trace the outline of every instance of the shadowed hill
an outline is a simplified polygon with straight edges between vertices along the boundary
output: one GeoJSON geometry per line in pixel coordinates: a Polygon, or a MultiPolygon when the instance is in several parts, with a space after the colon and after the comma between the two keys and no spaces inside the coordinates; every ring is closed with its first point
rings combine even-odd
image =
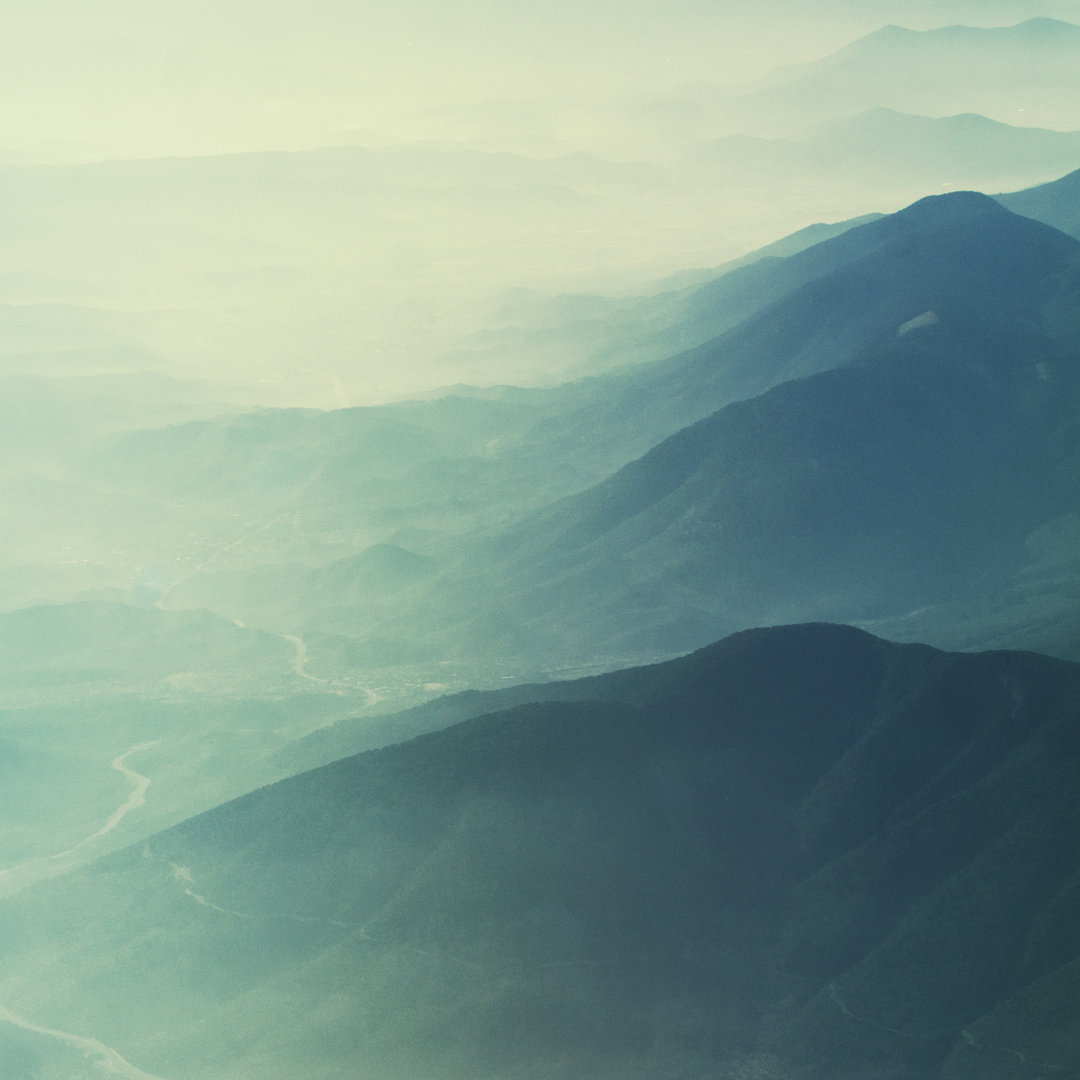
{"type": "MultiPolygon", "coordinates": [[[[579,655],[599,646],[618,656],[686,648],[741,626],[822,617],[847,621],[901,616],[918,608],[1001,595],[1038,553],[1037,533],[1074,512],[1076,436],[1072,415],[1080,388],[1075,359],[1079,244],[1055,230],[1004,211],[984,195],[961,193],[923,201],[897,215],[860,227],[786,262],[825,260],[837,268],[797,288],[715,344],[611,385],[607,412],[579,413],[572,446],[580,445],[583,430],[617,431],[616,412],[638,437],[657,417],[702,406],[720,385],[740,385],[742,399],[671,436],[600,484],[539,512],[497,535],[477,577],[469,566],[426,597],[425,624],[436,634],[448,619],[460,635],[449,645],[579,655]],[[465,596],[491,596],[490,610],[474,601],[465,620],[459,613],[465,596]],[[752,384],[772,388],[753,398],[752,384]]],[[[987,633],[996,615],[978,614],[987,633]]]]}
{"type": "Polygon", "coordinates": [[[735,270],[697,291],[686,317],[711,309],[740,312],[740,322],[710,341],[671,358],[568,388],[566,416],[545,419],[529,437],[546,440],[556,461],[567,454],[598,453],[594,445],[621,441],[620,454],[636,448],[640,454],[663,438],[732,402],[752,397],[785,380],[845,366],[869,348],[890,343],[904,324],[930,311],[949,312],[982,329],[1007,328],[1010,333],[1042,324],[1041,308],[1054,294],[1053,282],[1080,262],[1080,244],[1047,226],[1006,212],[990,197],[969,191],[923,199],[898,213],[864,224],[784,259],[769,259],[735,270]]]}
{"type": "Polygon", "coordinates": [[[1021,191],[997,196],[997,200],[1013,212],[1045,223],[1075,237],[1080,237],[1080,170],[1076,170],[1057,180],[1021,191]]]}
{"type": "Polygon", "coordinates": [[[1024,1080],[1077,1068],[1075,1026],[1051,997],[1080,952],[1071,850],[1077,834],[1077,666],[1029,654],[950,655],[920,646],[894,646],[845,627],[805,626],[745,632],[678,661],[567,684],[543,697],[398,746],[352,758],[258,791],[0,909],[6,971],[23,979],[3,1006],[59,1030],[90,1032],[147,1070],[178,1080],[207,1074],[330,1077],[688,1077],[757,1075],[796,1080],[877,1076],[982,1080],[1004,1061],[1024,1080]]]}
{"type": "MultiPolygon", "coordinates": [[[[1068,592],[1067,538],[1076,491],[1074,406],[1079,390],[1074,348],[1080,337],[1080,243],[1045,225],[1013,214],[985,195],[963,192],[922,200],[897,214],[865,224],[786,259],[746,266],[698,292],[722,305],[755,295],[763,306],[717,340],[670,360],[556,391],[532,414],[527,403],[444,402],[398,411],[445,441],[449,430],[431,427],[440,415],[470,417],[478,426],[452,469],[421,439],[406,471],[392,478],[393,498],[413,489],[470,513],[485,493],[523,488],[519,508],[561,487],[586,489],[506,526],[497,521],[480,544],[457,536],[423,567],[407,553],[377,573],[401,584],[385,591],[364,586],[372,556],[319,573],[321,611],[290,608],[289,626],[418,643],[419,655],[525,657],[577,664],[588,658],[669,655],[744,626],[817,618],[845,621],[901,618],[924,607],[966,604],[1017,589],[1029,563],[1051,574],[1052,605],[1068,592]],[[590,488],[583,481],[610,471],[614,474],[590,488]]],[[[334,417],[333,462],[319,466],[301,489],[303,504],[332,489],[334,521],[372,520],[384,511],[364,478],[365,463],[338,446],[365,415],[334,417]]],[[[1030,623],[1033,612],[1011,602],[986,613],[960,608],[925,626],[895,630],[901,636],[976,644],[1030,623]]],[[[305,413],[295,419],[317,463],[322,421],[305,413]]],[[[247,421],[262,463],[272,425],[247,421]]],[[[226,583],[206,579],[206,586],[224,596],[226,583]]],[[[427,521],[402,513],[395,526],[427,521]]],[[[1039,647],[1062,648],[1042,634],[1039,647]]]]}

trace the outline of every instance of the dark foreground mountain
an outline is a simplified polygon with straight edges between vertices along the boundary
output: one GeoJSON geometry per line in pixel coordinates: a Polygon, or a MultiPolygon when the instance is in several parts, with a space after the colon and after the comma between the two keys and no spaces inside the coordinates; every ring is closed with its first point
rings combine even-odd
{"type": "Polygon", "coordinates": [[[948,655],[923,646],[895,646],[849,628],[819,625],[746,632],[674,662],[531,691],[534,701],[267,787],[76,874],[0,905],[4,966],[0,1042],[7,1078],[91,1076],[108,1048],[124,1056],[132,1078],[294,1078],[761,1078],[765,1080],[1039,1080],[1080,1070],[1074,994],[1080,947],[1075,851],[1080,837],[1080,667],[1032,654],[948,655]]]}

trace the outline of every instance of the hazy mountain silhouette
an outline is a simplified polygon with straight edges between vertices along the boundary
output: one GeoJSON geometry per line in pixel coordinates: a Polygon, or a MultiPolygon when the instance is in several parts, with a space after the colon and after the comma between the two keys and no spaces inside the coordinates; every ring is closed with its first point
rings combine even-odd
{"type": "Polygon", "coordinates": [[[768,84],[736,101],[748,130],[790,134],[807,125],[877,107],[928,115],[983,114],[1008,123],[1022,122],[1051,128],[1074,127],[1074,113],[1067,100],[1074,98],[1080,81],[1080,26],[1056,20],[1036,17],[1011,27],[979,28],[959,25],[919,32],[890,24],[815,62],[777,71],[768,84]]]}
{"type": "Polygon", "coordinates": [[[687,166],[715,182],[771,184],[816,182],[851,188],[853,196],[871,186],[885,206],[896,192],[972,188],[983,190],[1020,187],[1048,176],[1057,176],[1074,168],[1080,160],[1080,132],[1011,126],[974,113],[938,118],[913,115],[878,106],[854,116],[823,124],[793,138],[770,139],[730,136],[692,146],[687,150],[687,166]]]}
{"type": "MultiPolygon", "coordinates": [[[[1077,840],[1076,666],[1029,654],[948,655],[922,646],[894,646],[844,627],[806,626],[744,633],[674,662],[531,691],[535,700],[392,748],[347,759],[250,794],[70,877],[0,904],[0,937],[10,980],[2,1005],[30,1023],[96,1038],[148,1073],[176,1078],[255,1071],[269,1080],[294,1076],[689,1077],[756,1075],[807,1080],[864,1077],[983,1079],[1000,1066],[1025,1079],[1080,1067],[1073,1014],[1059,1005],[1079,953],[1073,844],[1077,840]]],[[[41,1061],[71,1052],[40,1038],[33,1047],[41,1061]]]]}
{"type": "Polygon", "coordinates": [[[1014,212],[1048,224],[1072,236],[1080,238],[1080,210],[1077,203],[1080,198],[1080,168],[1057,180],[1022,191],[995,196],[999,202],[1014,212]]]}
{"type": "MultiPolygon", "coordinates": [[[[742,319],[730,332],[691,351],[626,376],[626,382],[649,396],[649,417],[663,415],[670,398],[684,421],[700,418],[719,405],[750,397],[783,380],[845,365],[866,347],[891,341],[902,324],[938,306],[961,312],[979,327],[1002,327],[1016,320],[1031,321],[1046,294],[1042,276],[1062,273],[1080,249],[1063,236],[1020,218],[1002,213],[993,200],[970,191],[921,200],[901,212],[872,221],[782,260],[762,260],[721,277],[694,294],[694,307],[703,311],[711,307],[735,313],[742,319]],[[1003,258],[1006,245],[1012,257],[1003,258]]],[[[619,383],[613,379],[604,388],[618,402],[619,383]]]]}
{"type": "MultiPolygon", "coordinates": [[[[227,481],[220,494],[230,498],[261,489],[272,472],[279,484],[307,484],[316,472],[321,490],[336,476],[344,483],[365,483],[365,458],[393,471],[391,493],[400,495],[402,474],[438,454],[506,458],[518,453],[531,462],[532,484],[542,483],[538,457],[559,459],[559,467],[547,471],[561,482],[574,475],[582,487],[676,431],[732,401],[752,396],[785,379],[844,364],[870,342],[888,340],[900,325],[934,306],[966,306],[974,320],[1003,322],[1021,314],[1022,301],[1012,299],[1013,285],[1027,274],[1056,272],[1050,262],[1063,258],[1068,243],[1045,230],[1000,213],[991,199],[957,192],[869,222],[783,257],[766,255],[722,273],[703,285],[629,303],[602,306],[601,318],[628,323],[645,342],[646,354],[669,359],[549,391],[480,401],[467,390],[435,402],[322,414],[311,411],[273,412],[142,434],[117,441],[110,460],[95,461],[96,468],[126,485],[133,481],[131,461],[166,490],[206,492],[227,481]],[[227,476],[205,474],[226,451],[233,464],[227,476]],[[998,249],[983,233],[983,218],[996,219],[998,249]],[[999,258],[1001,243],[1015,248],[1014,268],[999,258]],[[690,341],[696,351],[679,351],[690,341]],[[338,464],[322,464],[329,454],[338,464]]],[[[483,481],[472,467],[464,478],[478,495],[483,481]]]]}
{"type": "Polygon", "coordinates": [[[769,257],[784,258],[798,253],[850,230],[855,227],[883,217],[882,213],[876,212],[836,222],[820,222],[812,224],[739,258],[711,269],[689,269],[670,276],[661,283],[661,288],[682,288],[708,284],[726,273],[769,257]]]}
{"type": "MultiPolygon", "coordinates": [[[[774,265],[719,283],[733,271],[770,260],[792,256],[883,215],[875,214],[833,223],[812,225],[719,267],[681,271],[662,280],[655,295],[615,298],[586,294],[548,296],[521,288],[496,297],[483,309],[487,328],[465,339],[452,356],[541,355],[554,353],[578,356],[576,372],[583,376],[668,357],[702,344],[734,326],[796,281],[792,267],[774,265]]],[[[732,170],[761,168],[774,177],[781,166],[804,178],[811,174],[827,177],[831,184],[846,183],[854,170],[872,177],[875,190],[892,189],[895,179],[922,189],[1023,185],[1029,172],[1067,172],[1080,158],[1080,133],[1010,126],[973,113],[933,119],[878,107],[845,120],[829,122],[798,140],[731,137],[701,144],[688,152],[698,157],[698,168],[732,170]]],[[[1066,178],[994,197],[1009,209],[1080,238],[1075,182],[1066,178]]]]}
{"type": "MultiPolygon", "coordinates": [[[[1075,437],[1069,416],[1078,391],[1075,358],[1076,269],[1080,245],[1062,234],[1004,211],[985,195],[959,194],[929,199],[784,261],[787,274],[824,262],[830,267],[709,347],[602,384],[610,396],[576,414],[575,449],[585,431],[609,433],[633,418],[638,438],[726,393],[734,403],[671,437],[597,486],[526,519],[496,542],[500,563],[483,562],[492,611],[473,603],[462,641],[485,641],[485,648],[560,649],[578,655],[604,641],[613,652],[693,647],[713,634],[742,626],[823,615],[847,621],[899,615],[925,605],[993,594],[1028,564],[1030,535],[1076,507],[1075,437]]],[[[480,577],[428,605],[428,619],[436,626],[481,587],[480,577]]]]}
{"type": "MultiPolygon", "coordinates": [[[[919,608],[994,595],[1031,561],[1031,537],[1074,509],[1068,403],[1075,399],[1076,240],[970,192],[929,198],[784,258],[764,258],[728,273],[686,296],[688,318],[740,320],[716,339],[666,360],[542,393],[420,401],[388,409],[260,414],[119,437],[109,457],[93,465],[117,486],[151,484],[153,492],[210,501],[218,514],[270,505],[282,523],[258,533],[259,565],[210,565],[171,591],[170,598],[287,632],[330,633],[395,642],[388,655],[553,657],[570,664],[600,655],[634,658],[693,648],[721,633],[757,623],[827,617],[845,621],[896,618],[919,608]],[[333,535],[361,536],[405,550],[392,572],[401,588],[372,588],[363,564],[342,563],[318,586],[301,559],[287,573],[274,569],[300,550],[315,566],[333,556],[333,535]],[[495,548],[466,539],[477,524],[486,528],[495,548]]],[[[1067,543],[1054,541],[1038,559],[1060,562],[1067,543]]],[[[1073,570],[1055,570],[1055,597],[1073,570]]],[[[916,636],[938,640],[934,626],[916,636]]]]}
{"type": "Polygon", "coordinates": [[[955,311],[980,326],[1002,326],[1013,319],[1034,319],[1040,278],[1061,273],[1078,250],[1067,238],[1021,218],[1004,214],[994,201],[974,193],[955,193],[919,202],[901,212],[860,225],[785,258],[765,257],[730,271],[678,298],[679,322],[665,334],[670,343],[716,336],[666,359],[564,387],[556,392],[538,424],[500,443],[501,462],[517,469],[516,458],[533,463],[539,458],[554,468],[556,475],[581,487],[640,455],[666,437],[729,403],[752,397],[785,380],[848,364],[865,349],[891,341],[904,323],[936,307],[955,311]],[[1003,245],[1013,248],[1015,259],[1003,259],[1003,245]]]}

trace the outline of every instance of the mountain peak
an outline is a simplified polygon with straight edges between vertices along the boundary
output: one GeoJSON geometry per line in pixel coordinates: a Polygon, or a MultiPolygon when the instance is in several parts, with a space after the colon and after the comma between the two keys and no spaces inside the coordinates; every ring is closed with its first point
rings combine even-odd
{"type": "Polygon", "coordinates": [[[1014,29],[1029,35],[1047,35],[1076,34],[1080,31],[1080,27],[1073,23],[1044,16],[1037,16],[1019,23],[1014,29]]]}
{"type": "Polygon", "coordinates": [[[898,220],[919,221],[929,224],[941,224],[962,219],[989,215],[1002,216],[1008,213],[999,203],[989,196],[976,191],[955,191],[939,195],[924,197],[900,211],[895,216],[898,220]]]}
{"type": "Polygon", "coordinates": [[[862,40],[874,39],[879,40],[913,36],[918,32],[909,28],[896,24],[887,24],[864,36],[862,40]]]}
{"type": "Polygon", "coordinates": [[[800,67],[802,71],[865,63],[871,59],[881,62],[910,62],[911,54],[937,53],[941,48],[960,49],[965,53],[972,49],[985,58],[988,50],[1037,48],[1040,54],[1058,55],[1062,49],[1071,50],[1080,38],[1080,25],[1047,17],[1037,17],[1009,26],[982,27],[963,24],[952,24],[924,30],[917,30],[894,24],[885,25],[851,42],[818,61],[800,67]]]}

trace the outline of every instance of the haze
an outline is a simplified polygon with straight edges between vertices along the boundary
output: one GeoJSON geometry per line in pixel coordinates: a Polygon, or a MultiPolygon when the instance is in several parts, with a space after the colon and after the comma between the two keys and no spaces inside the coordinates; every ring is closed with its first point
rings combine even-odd
{"type": "MultiPolygon", "coordinates": [[[[52,373],[146,370],[224,382],[243,400],[337,408],[458,382],[549,382],[580,372],[577,355],[491,356],[470,335],[499,328],[503,290],[525,286],[548,293],[641,291],[671,272],[723,262],[812,222],[897,208],[922,192],[922,176],[889,185],[867,177],[766,176],[697,149],[727,135],[777,134],[763,118],[731,112],[730,100],[781,65],[813,61],[890,21],[915,28],[948,24],[1007,25],[1034,15],[1073,17],[1077,3],[710,4],[697,2],[511,5],[480,0],[454,4],[135,3],[8,5],[0,81],[8,107],[0,121],[3,205],[0,299],[21,306],[0,334],[0,363],[52,373]],[[50,325],[46,333],[30,304],[77,306],[50,325]],[[269,151],[279,156],[244,160],[226,156],[269,151]]],[[[1007,178],[954,169],[937,187],[1001,179],[1003,188],[1053,178],[1053,165],[1037,163],[1007,178]]],[[[1023,123],[1080,128],[1032,108],[1023,123]]],[[[801,136],[814,125],[797,124],[783,135],[801,136]]]]}
{"type": "Polygon", "coordinates": [[[1080,2],[595,0],[588,2],[270,0],[9,3],[0,51],[0,851],[0,1080],[449,1080],[1027,1080],[1080,1074],[1079,948],[1080,434],[1080,2]]]}

